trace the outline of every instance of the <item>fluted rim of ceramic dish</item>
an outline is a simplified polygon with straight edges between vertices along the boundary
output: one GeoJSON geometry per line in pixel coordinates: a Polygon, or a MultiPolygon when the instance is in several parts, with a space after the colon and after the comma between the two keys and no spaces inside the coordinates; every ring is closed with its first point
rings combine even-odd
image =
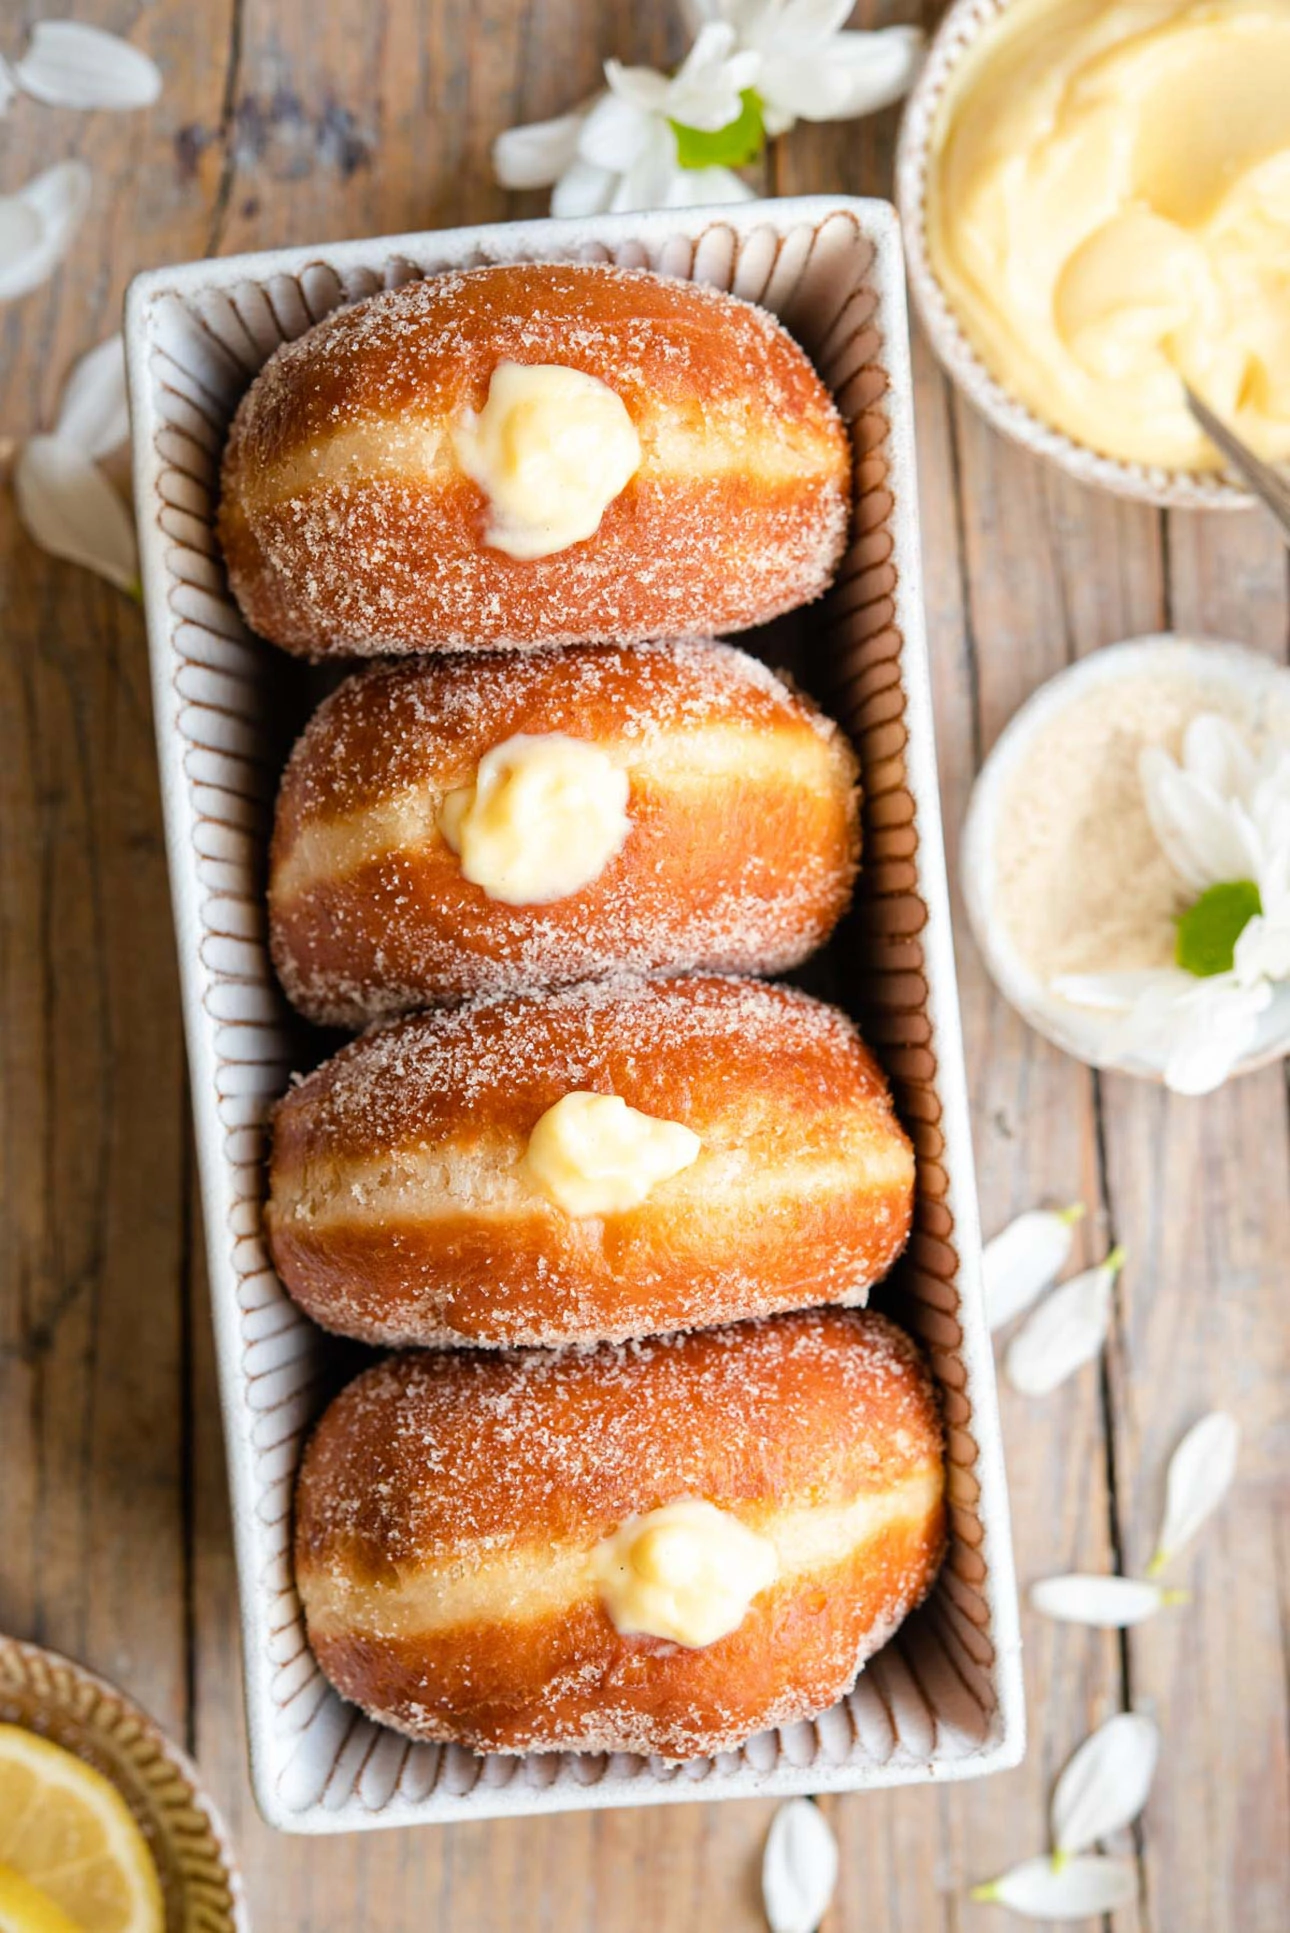
{"type": "MultiPolygon", "coordinates": [[[[994,911],[994,850],[1004,789],[1040,726],[1093,685],[1136,673],[1168,656],[1247,688],[1280,676],[1290,682],[1286,667],[1234,642],[1173,633],[1159,633],[1119,641],[1072,663],[1041,685],[1010,719],[988,755],[973,786],[961,835],[960,875],[969,924],[989,975],[998,991],[1038,1034],[1083,1064],[1162,1084],[1162,1071],[1143,1064],[1127,1065],[1098,1057],[1094,1043],[1099,1024],[1080,1009],[1054,995],[1025,963],[994,911]]],[[[1284,1059],[1290,1051],[1290,1025],[1284,1017],[1279,1034],[1237,1062],[1227,1079],[1235,1079],[1284,1059]]]]}
{"type": "Polygon", "coordinates": [[[1103,455],[1046,423],[1000,384],[973,348],[929,259],[925,214],[931,139],[941,101],[956,65],[972,42],[1011,4],[1011,0],[955,0],[935,35],[902,117],[896,157],[896,200],[902,226],[908,276],[918,314],[937,358],[953,381],[996,429],[1084,483],[1163,509],[1244,509],[1255,505],[1256,498],[1222,471],[1194,471],[1133,464],[1103,455]]]}
{"type": "Polygon", "coordinates": [[[165,1901],[166,1933],[250,1933],[243,1887],[225,1822],[202,1784],[196,1766],[124,1691],[65,1656],[19,1639],[0,1635],[0,1721],[15,1723],[71,1750],[112,1781],[140,1826],[157,1868],[165,1901]]]}

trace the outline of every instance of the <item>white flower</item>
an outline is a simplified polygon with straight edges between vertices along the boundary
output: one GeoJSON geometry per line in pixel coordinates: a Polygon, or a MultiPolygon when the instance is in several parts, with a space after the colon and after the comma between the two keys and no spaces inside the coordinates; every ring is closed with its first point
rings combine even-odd
{"type": "Polygon", "coordinates": [[[88,206],[92,179],[87,165],[78,160],[61,163],[40,174],[12,195],[0,196],[0,302],[12,300],[31,291],[46,280],[64,256],[88,206]]]}
{"type": "Polygon", "coordinates": [[[819,122],[857,118],[893,103],[907,91],[921,62],[923,36],[916,27],[896,26],[873,32],[842,31],[855,0],[684,0],[684,12],[695,30],[716,19],[734,28],[739,48],[756,53],[761,61],[755,83],[762,104],[766,132],[773,137],[786,131],[799,119],[819,122]]]}
{"type": "Polygon", "coordinates": [[[91,568],[134,596],[138,591],[138,560],[134,526],[129,510],[98,466],[98,460],[120,445],[128,434],[123,345],[119,335],[98,346],[76,365],[66,385],[54,433],[34,437],[24,445],[15,469],[14,486],[19,515],[33,539],[51,554],[91,568]]]}
{"type": "Polygon", "coordinates": [[[1167,1604],[1185,1600],[1187,1593],[1169,1592],[1154,1582],[1115,1575],[1068,1574],[1038,1581],[1030,1591],[1030,1604],[1035,1611],[1054,1620],[1105,1629],[1125,1629],[1144,1622],[1167,1604]]]}
{"type": "Polygon", "coordinates": [[[1068,1762],[1055,1786],[1050,1808],[1050,1824],[1057,1863],[1081,1853],[1131,1823],[1146,1804],[1158,1760],[1160,1739],[1157,1727],[1149,1717],[1122,1711],[1105,1722],[1084,1741],[1068,1762]]]}
{"type": "Polygon", "coordinates": [[[763,131],[776,136],[800,119],[849,119],[882,107],[905,93],[917,68],[923,38],[915,28],[895,27],[872,33],[840,32],[852,0],[688,0],[686,9],[697,39],[676,75],[606,61],[607,90],[568,115],[506,131],[494,142],[493,163],[500,184],[516,189],[553,185],[551,213],[570,216],[750,199],[754,193],[734,170],[759,146],[763,131]],[[732,152],[707,157],[681,159],[677,128],[708,137],[732,130],[732,152]]]}
{"type": "Polygon", "coordinates": [[[147,106],[159,97],[162,81],[160,71],[149,57],[113,33],[75,21],[43,21],[33,27],[27,53],[11,67],[0,58],[0,114],[19,91],[47,104],[74,108],[128,110],[147,106]]]}
{"type": "Polygon", "coordinates": [[[759,65],[758,57],[734,53],[734,33],[730,27],[714,23],[702,31],[678,73],[671,78],[646,68],[626,68],[616,61],[605,62],[608,89],[579,111],[550,121],[507,130],[493,144],[494,169],[503,187],[525,188],[554,184],[550,212],[562,217],[657,207],[674,207],[753,198],[751,189],[727,167],[681,168],[672,121],[710,133],[738,118],[741,92],[751,85],[759,65]]]}
{"type": "Polygon", "coordinates": [[[1132,1862],[1094,1854],[1075,1857],[1060,1864],[1041,1856],[1023,1862],[998,1879],[972,1889],[972,1900],[1000,1904],[1023,1916],[1040,1920],[1085,1919],[1132,1904],[1137,1894],[1136,1870],[1132,1862]]]}
{"type": "Polygon", "coordinates": [[[1107,1058],[1111,1065],[1140,1064],[1157,1069],[1173,1091],[1194,1096],[1215,1090],[1254,1046],[1275,985],[1290,979],[1290,748],[1272,746],[1259,757],[1232,723],[1214,714],[1200,714],[1186,728],[1181,763],[1156,745],[1142,750],[1139,770],[1147,813],[1164,855],[1193,904],[1181,923],[1180,940],[1185,941],[1225,897],[1229,908],[1235,895],[1237,932],[1226,926],[1215,972],[1180,945],[1180,966],[1155,970],[1057,977],[1054,991],[1079,1005],[1105,1008],[1122,1016],[1107,1040],[1107,1058]]]}

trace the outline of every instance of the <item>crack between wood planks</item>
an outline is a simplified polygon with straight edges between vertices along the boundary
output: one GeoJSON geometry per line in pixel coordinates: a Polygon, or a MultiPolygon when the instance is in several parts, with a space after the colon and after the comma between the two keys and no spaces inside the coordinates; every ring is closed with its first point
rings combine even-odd
{"type": "Polygon", "coordinates": [[[972,603],[971,581],[967,556],[967,537],[961,456],[954,392],[947,378],[942,373],[939,378],[946,414],[959,589],[965,666],[968,678],[970,727],[974,773],[979,771],[983,762],[983,733],[981,709],[979,656],[972,603]]]}
{"type": "MultiPolygon", "coordinates": [[[[1098,1393],[1101,1418],[1107,1504],[1107,1527],[1114,1571],[1120,1577],[1126,1574],[1123,1517],[1117,1452],[1114,1404],[1108,1354],[1104,1348],[1098,1363],[1098,1393]]],[[[1113,1247],[1119,1242],[1110,1183],[1103,1080],[1100,1070],[1092,1069],[1091,1076],[1099,1207],[1108,1246],[1113,1247]]],[[[1152,1919],[1147,1889],[1146,1838],[1141,1817],[1131,1826],[1138,1877],[1138,1910],[1141,1933],[1151,1933],[1152,1919]]],[[[1117,1631],[1121,1709],[1133,1710],[1132,1662],[1128,1630],[1117,1631]]],[[[1121,1277],[1117,1276],[1113,1289],[1113,1331],[1125,1353],[1121,1277]]],[[[1103,1921],[1104,1933],[1115,1933],[1112,1919],[1107,1915],[1103,1921]]]]}
{"type": "Polygon", "coordinates": [[[218,131],[222,150],[221,163],[204,253],[208,257],[216,255],[221,247],[237,172],[236,142],[238,93],[242,67],[245,0],[232,0],[228,49],[218,131]]]}

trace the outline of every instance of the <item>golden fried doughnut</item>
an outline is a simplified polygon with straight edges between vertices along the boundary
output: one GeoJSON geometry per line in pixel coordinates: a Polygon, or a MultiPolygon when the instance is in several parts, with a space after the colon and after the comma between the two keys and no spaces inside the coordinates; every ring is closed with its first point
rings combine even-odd
{"type": "Polygon", "coordinates": [[[728,1750],[756,1732],[819,1714],[850,1690],[859,1669],[931,1587],[945,1537],[941,1427],[933,1387],[913,1341],[876,1313],[821,1311],[581,1353],[402,1354],[366,1371],[330,1405],[307,1448],[296,1497],[296,1573],[311,1645],[323,1670],[344,1696],[403,1733],[489,1751],[625,1751],[681,1759],[728,1750]]]}
{"type": "Polygon", "coordinates": [[[218,529],[233,591],[250,627],[292,652],[311,657],[716,633],[749,627],[821,595],[845,545],[850,492],[848,443],[834,404],[806,356],[768,312],[705,286],[601,265],[523,264],[440,274],[338,310],[270,358],[238,408],[225,453],[218,529]]]}
{"type": "Polygon", "coordinates": [[[657,982],[607,982],[422,1014],[369,1031],[291,1089],[275,1109],[267,1222],[275,1265],[294,1299],[323,1327],[370,1342],[544,1346],[614,1340],[832,1302],[858,1303],[903,1248],[912,1215],[913,1157],[877,1065],[843,1013],[790,988],[739,979],[699,978],[657,982]]]}
{"type": "Polygon", "coordinates": [[[325,700],[296,747],[282,782],[272,849],[269,899],[273,956],[288,996],[314,1021],[351,1026],[438,1000],[568,982],[622,969],[784,970],[825,940],[847,903],[859,849],[855,759],[841,729],[757,661],[729,645],[678,643],[407,660],[361,672],[325,700]],[[507,860],[528,856],[515,897],[482,866],[444,810],[517,747],[570,754],[570,746],[588,772],[544,773],[512,792],[507,860]]]}

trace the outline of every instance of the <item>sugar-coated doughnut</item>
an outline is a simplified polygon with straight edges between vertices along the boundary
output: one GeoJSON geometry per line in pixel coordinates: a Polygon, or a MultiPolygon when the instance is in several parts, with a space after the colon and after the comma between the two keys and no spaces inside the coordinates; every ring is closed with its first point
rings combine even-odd
{"type": "Polygon", "coordinates": [[[825,940],[848,901],[859,847],[855,758],[840,728],[754,658],[726,644],[678,643],[414,659],[370,668],[345,683],[322,704],[293,752],[281,785],[271,857],[269,898],[272,953],[288,997],[313,1020],[347,1027],[439,1000],[569,982],[617,970],[783,971],[825,940]],[[492,793],[493,816],[510,801],[510,844],[499,848],[512,866],[493,877],[444,810],[517,749],[555,755],[529,785],[492,793]],[[592,771],[563,771],[571,749],[592,771]]]}
{"type": "Polygon", "coordinates": [[[606,982],[425,1013],[369,1031],[291,1089],[274,1112],[267,1224],[275,1263],[290,1293],[321,1326],[376,1344],[552,1345],[614,1340],[832,1302],[859,1303],[904,1246],[912,1216],[913,1156],[879,1068],[844,1014],[791,988],[747,980],[698,978],[658,982],[606,982]]]}
{"type": "Polygon", "coordinates": [[[876,1313],[829,1310],[566,1355],[402,1354],[366,1371],[331,1404],[310,1441],[296,1490],[296,1574],[314,1655],[339,1691],[378,1720],[414,1737],[454,1741],[481,1751],[623,1751],[682,1759],[729,1750],[756,1732],[816,1715],[848,1692],[861,1666],[929,1590],[945,1537],[941,1427],[933,1387],[913,1341],[876,1313]]]}
{"type": "Polygon", "coordinates": [[[225,453],[218,530],[233,592],[250,626],[287,650],[310,657],[715,633],[755,626],[825,590],[845,544],[850,492],[850,452],[837,410],[805,354],[767,311],[702,285],[600,265],[520,264],[436,275],[338,310],[270,358],[239,406],[225,453]]]}

